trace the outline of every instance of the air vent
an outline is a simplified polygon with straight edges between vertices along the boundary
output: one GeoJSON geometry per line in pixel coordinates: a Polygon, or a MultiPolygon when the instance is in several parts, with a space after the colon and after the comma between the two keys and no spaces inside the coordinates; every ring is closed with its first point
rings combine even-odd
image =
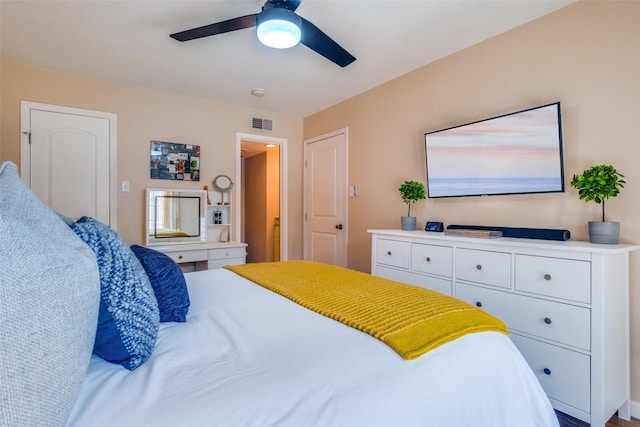
{"type": "Polygon", "coordinates": [[[252,129],[267,131],[273,131],[273,121],[274,120],[270,119],[255,117],[255,116],[251,118],[251,125],[252,129]]]}

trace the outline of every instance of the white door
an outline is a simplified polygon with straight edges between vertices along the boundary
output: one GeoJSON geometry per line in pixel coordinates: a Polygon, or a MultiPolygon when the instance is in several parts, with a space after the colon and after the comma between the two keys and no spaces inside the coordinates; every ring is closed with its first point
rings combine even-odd
{"type": "Polygon", "coordinates": [[[347,131],[344,129],[310,139],[305,141],[304,168],[304,259],[345,267],[347,266],[347,214],[346,210],[347,188],[347,160],[347,131]]]}
{"type": "Polygon", "coordinates": [[[115,151],[113,146],[115,139],[112,130],[115,126],[115,116],[108,113],[101,113],[42,104],[23,102],[22,109],[22,117],[23,147],[21,165],[22,179],[42,201],[54,210],[75,219],[87,215],[115,228],[115,200],[112,182],[115,182],[115,151]]]}

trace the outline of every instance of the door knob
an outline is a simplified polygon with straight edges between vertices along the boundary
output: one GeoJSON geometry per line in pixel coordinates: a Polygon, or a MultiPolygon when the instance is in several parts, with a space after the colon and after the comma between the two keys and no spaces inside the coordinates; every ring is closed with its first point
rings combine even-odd
{"type": "Polygon", "coordinates": [[[341,224],[339,224],[335,226],[336,229],[341,230],[343,229],[343,225],[341,224]]]}

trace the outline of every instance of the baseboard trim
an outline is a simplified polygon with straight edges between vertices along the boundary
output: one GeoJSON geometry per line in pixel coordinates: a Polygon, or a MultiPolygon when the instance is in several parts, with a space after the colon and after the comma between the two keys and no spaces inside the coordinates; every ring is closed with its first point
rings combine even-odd
{"type": "Polygon", "coordinates": [[[631,402],[630,400],[630,412],[632,417],[638,419],[640,419],[640,403],[632,400],[631,402]]]}

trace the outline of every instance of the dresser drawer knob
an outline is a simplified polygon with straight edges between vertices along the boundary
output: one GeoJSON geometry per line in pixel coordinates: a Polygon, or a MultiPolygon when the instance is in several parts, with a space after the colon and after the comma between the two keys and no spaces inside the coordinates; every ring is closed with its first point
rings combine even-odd
{"type": "Polygon", "coordinates": [[[476,304],[477,307],[482,307],[482,303],[479,301],[477,301],[476,304]]]}
{"type": "Polygon", "coordinates": [[[544,368],[543,371],[546,375],[551,375],[551,370],[547,368],[544,368]]]}
{"type": "Polygon", "coordinates": [[[387,251],[387,255],[390,256],[392,255],[392,252],[391,251],[387,251]]]}
{"type": "Polygon", "coordinates": [[[227,255],[225,256],[229,256],[230,254],[230,252],[228,251],[224,253],[227,255]]]}
{"type": "Polygon", "coordinates": [[[545,274],[544,277],[545,280],[550,281],[551,279],[551,275],[549,274],[545,274]]]}
{"type": "Polygon", "coordinates": [[[550,318],[546,317],[544,319],[545,324],[551,324],[552,322],[552,320],[550,318]]]}
{"type": "Polygon", "coordinates": [[[430,257],[426,257],[426,262],[431,262],[431,258],[430,257]]]}
{"type": "Polygon", "coordinates": [[[184,256],[180,255],[179,254],[178,259],[182,259],[183,257],[184,256]]]}
{"type": "Polygon", "coordinates": [[[482,265],[478,264],[477,266],[476,264],[476,269],[478,270],[482,270],[482,265]]]}

